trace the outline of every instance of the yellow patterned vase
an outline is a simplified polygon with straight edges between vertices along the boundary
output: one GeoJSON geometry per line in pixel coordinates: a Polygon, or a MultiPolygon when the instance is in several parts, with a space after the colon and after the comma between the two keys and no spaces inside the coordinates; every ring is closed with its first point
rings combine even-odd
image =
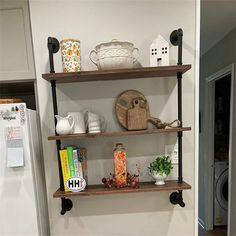
{"type": "Polygon", "coordinates": [[[80,41],[75,39],[65,39],[60,42],[62,58],[63,67],[63,71],[66,72],[76,72],[81,70],[81,64],[80,41]]]}

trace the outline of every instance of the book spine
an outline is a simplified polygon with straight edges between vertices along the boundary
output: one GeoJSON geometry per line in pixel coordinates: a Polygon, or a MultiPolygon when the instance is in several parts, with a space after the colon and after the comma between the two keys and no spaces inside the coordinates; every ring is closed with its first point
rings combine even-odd
{"type": "Polygon", "coordinates": [[[81,157],[80,149],[78,148],[75,150],[77,151],[78,161],[81,162],[82,162],[81,157]]]}
{"type": "Polygon", "coordinates": [[[74,164],[75,176],[78,177],[79,177],[78,161],[77,154],[76,150],[73,150],[73,158],[74,164]]]}
{"type": "Polygon", "coordinates": [[[78,162],[79,174],[81,175],[79,177],[83,178],[83,171],[81,162],[78,162]]]}
{"type": "Polygon", "coordinates": [[[76,177],[80,177],[83,178],[82,169],[82,167],[80,161],[78,159],[78,152],[75,148],[73,151],[73,156],[75,171],[75,175],[76,177]]]}
{"type": "Polygon", "coordinates": [[[83,175],[86,182],[88,183],[88,179],[87,166],[87,161],[86,152],[86,148],[81,148],[79,149],[81,162],[82,165],[83,175]]]}
{"type": "Polygon", "coordinates": [[[66,184],[65,186],[66,182],[70,177],[70,173],[69,166],[68,157],[67,150],[61,150],[59,151],[60,155],[60,158],[62,170],[64,185],[65,192],[68,192],[69,190],[66,186],[66,184]]]}
{"type": "Polygon", "coordinates": [[[70,173],[70,177],[74,177],[75,175],[74,161],[73,156],[73,148],[71,147],[67,147],[67,151],[69,164],[70,173]]]}

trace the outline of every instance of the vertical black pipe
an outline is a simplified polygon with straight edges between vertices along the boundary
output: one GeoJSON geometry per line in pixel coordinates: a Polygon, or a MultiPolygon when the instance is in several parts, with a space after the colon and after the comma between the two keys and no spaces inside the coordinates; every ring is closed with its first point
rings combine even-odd
{"type": "MultiPolygon", "coordinates": [[[[178,182],[181,183],[183,182],[182,165],[182,138],[183,134],[181,130],[179,133],[178,131],[178,182]]],[[[181,123],[181,128],[182,126],[182,72],[178,72],[177,74],[178,86],[178,119],[181,123]]],[[[178,65],[182,65],[182,41],[183,33],[182,29],[178,29],[178,65]]],[[[183,191],[179,192],[179,193],[182,198],[182,192],[183,191]]]]}
{"type": "MultiPolygon", "coordinates": [[[[51,82],[52,94],[53,104],[54,116],[55,126],[56,128],[57,120],[55,116],[56,115],[58,115],[58,110],[57,101],[56,86],[56,82],[57,81],[53,80],[51,82]]],[[[55,133],[56,135],[56,132],[55,133]]]]}
{"type": "Polygon", "coordinates": [[[63,191],[64,191],[64,182],[63,178],[62,169],[60,158],[60,154],[59,152],[61,148],[61,141],[59,140],[56,141],[57,148],[58,164],[59,175],[60,185],[60,190],[63,191]]]}
{"type": "Polygon", "coordinates": [[[49,57],[50,69],[50,73],[55,73],[54,66],[53,57],[53,53],[49,53],[49,57]]]}
{"type": "Polygon", "coordinates": [[[182,72],[178,72],[177,75],[177,79],[178,93],[177,91],[178,95],[178,119],[181,123],[181,128],[182,126],[182,72]]]}
{"type": "Polygon", "coordinates": [[[178,182],[181,183],[183,182],[182,166],[182,132],[178,132],[178,164],[179,162],[178,167],[178,182]]]}
{"type": "MultiPolygon", "coordinates": [[[[182,135],[183,137],[182,131],[179,131],[178,134],[178,182],[181,183],[183,182],[182,171],[182,135]]],[[[177,75],[178,83],[178,119],[181,123],[181,128],[182,126],[182,73],[178,73],[177,75]]]]}
{"type": "MultiPolygon", "coordinates": [[[[60,185],[60,190],[63,191],[64,191],[64,182],[62,173],[62,169],[61,165],[60,156],[59,150],[61,149],[61,141],[59,140],[56,141],[57,148],[58,164],[59,175],[60,185]]],[[[56,90],[56,84],[55,80],[53,80],[51,81],[52,93],[53,102],[54,116],[55,126],[56,128],[57,121],[55,115],[58,115],[57,99],[56,90]]],[[[55,133],[56,135],[56,130],[55,133]]]]}
{"type": "Polygon", "coordinates": [[[178,35],[178,65],[182,65],[182,43],[183,31],[182,29],[178,29],[177,33],[178,35]]]}

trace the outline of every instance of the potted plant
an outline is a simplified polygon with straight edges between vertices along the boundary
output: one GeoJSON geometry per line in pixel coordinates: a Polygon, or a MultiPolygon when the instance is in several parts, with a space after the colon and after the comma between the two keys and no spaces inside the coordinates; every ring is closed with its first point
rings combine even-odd
{"type": "Polygon", "coordinates": [[[157,185],[161,185],[165,184],[164,180],[170,173],[171,169],[173,169],[173,167],[169,156],[164,156],[158,156],[155,160],[151,162],[149,167],[148,168],[150,172],[150,175],[156,180],[155,184],[157,185]]]}

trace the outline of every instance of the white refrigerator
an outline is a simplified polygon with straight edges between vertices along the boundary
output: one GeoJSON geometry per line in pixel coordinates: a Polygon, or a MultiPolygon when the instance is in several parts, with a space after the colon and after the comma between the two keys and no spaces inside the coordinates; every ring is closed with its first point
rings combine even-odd
{"type": "Polygon", "coordinates": [[[40,235],[45,236],[50,235],[49,226],[46,189],[44,178],[41,142],[39,135],[39,122],[37,112],[32,110],[27,109],[25,103],[16,103],[14,104],[0,104],[0,236],[6,236],[13,235],[36,236],[40,235]]]}

